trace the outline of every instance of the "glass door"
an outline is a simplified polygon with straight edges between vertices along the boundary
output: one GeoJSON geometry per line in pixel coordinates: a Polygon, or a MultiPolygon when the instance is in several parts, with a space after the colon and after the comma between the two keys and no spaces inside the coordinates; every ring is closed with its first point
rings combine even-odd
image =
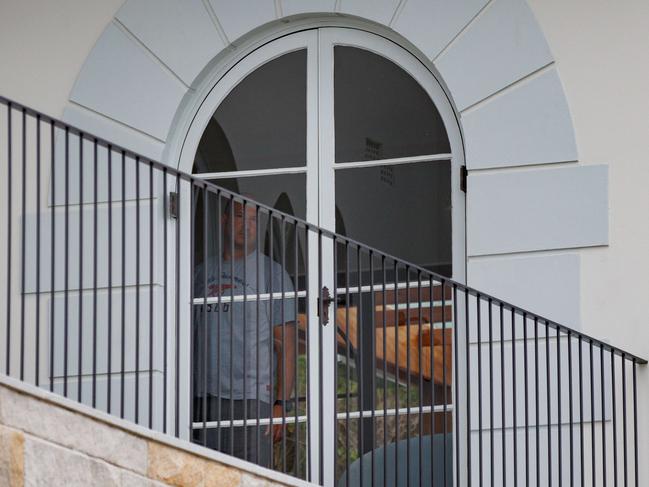
{"type": "Polygon", "coordinates": [[[348,29],[322,29],[319,38],[319,131],[320,225],[382,252],[338,241],[325,267],[334,269],[336,328],[333,349],[335,402],[332,415],[335,419],[332,443],[335,452],[332,485],[406,485],[415,480],[416,485],[450,485],[452,477],[452,315],[450,288],[441,286],[441,281],[421,272],[422,268],[446,277],[464,280],[464,198],[460,191],[461,144],[453,111],[434,77],[413,56],[384,38],[348,29]],[[402,265],[402,260],[416,266],[402,265]]]}
{"type": "MultiPolygon", "coordinates": [[[[249,385],[264,382],[268,395],[221,376],[258,368],[254,332],[246,343],[233,331],[228,337],[200,335],[195,342],[211,344],[193,352],[194,401],[193,416],[194,440],[259,464],[328,485],[355,483],[367,466],[362,459],[393,454],[415,436],[431,444],[440,435],[448,434],[452,407],[447,397],[452,379],[448,297],[435,280],[421,278],[415,270],[394,265],[376,253],[359,250],[319,232],[299,230],[285,220],[207,194],[195,201],[194,268],[215,268],[214,282],[194,285],[194,303],[197,308],[217,299],[221,321],[227,304],[244,303],[240,316],[256,317],[255,303],[267,300],[272,308],[274,289],[237,290],[232,248],[236,241],[235,228],[241,229],[243,282],[261,282],[248,272],[266,267],[285,277],[276,284],[290,290],[288,314],[282,296],[282,334],[296,337],[288,388],[279,387],[277,351],[261,354],[262,368],[269,373],[245,374],[249,385]],[[292,412],[281,414],[282,434],[270,444],[260,428],[272,423],[276,401],[292,412]],[[325,286],[335,296],[329,325],[324,326],[318,308],[325,286]],[[412,334],[421,337],[416,346],[405,338],[412,334]],[[444,369],[433,366],[443,357],[444,369]],[[247,253],[256,257],[247,263],[247,253]]],[[[464,200],[459,191],[461,143],[453,110],[433,75],[407,51],[379,36],[349,29],[321,28],[289,35],[258,48],[235,65],[212,90],[187,139],[195,140],[194,174],[227,189],[441,275],[464,280],[464,200]]],[[[398,483],[404,469],[382,472],[398,483]]],[[[206,307],[199,320],[207,331],[206,307]]],[[[380,474],[372,470],[365,478],[380,474]]]]}

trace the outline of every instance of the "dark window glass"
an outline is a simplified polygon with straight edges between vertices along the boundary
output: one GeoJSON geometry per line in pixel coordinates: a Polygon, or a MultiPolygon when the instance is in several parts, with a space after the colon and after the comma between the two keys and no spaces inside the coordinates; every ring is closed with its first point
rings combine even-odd
{"type": "Polygon", "coordinates": [[[336,231],[405,260],[451,277],[452,268],[451,207],[451,166],[449,161],[441,161],[387,166],[336,170],[336,231]]]}
{"type": "Polygon", "coordinates": [[[358,48],[337,46],[335,50],[335,122],[336,162],[345,162],[393,158],[450,152],[449,141],[440,115],[430,98],[423,89],[409,74],[392,62],[380,56],[358,48]]]}
{"type": "Polygon", "coordinates": [[[217,109],[210,121],[200,141],[195,160],[194,173],[267,169],[271,168],[305,166],[306,156],[306,49],[287,54],[268,62],[250,74],[234,88],[217,109]]]}

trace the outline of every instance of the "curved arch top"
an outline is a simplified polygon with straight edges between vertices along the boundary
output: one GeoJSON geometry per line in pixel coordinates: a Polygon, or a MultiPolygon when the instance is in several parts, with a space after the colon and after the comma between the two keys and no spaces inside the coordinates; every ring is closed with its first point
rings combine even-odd
{"type": "Polygon", "coordinates": [[[454,106],[465,134],[466,161],[468,169],[572,161],[578,159],[568,107],[545,38],[525,0],[475,0],[443,4],[421,0],[408,0],[399,9],[397,0],[342,0],[334,12],[334,0],[306,2],[282,1],[277,9],[271,0],[232,2],[221,0],[178,2],[174,0],[127,0],[107,27],[88,57],[72,90],[64,117],[152,157],[170,163],[178,154],[177,135],[188,130],[188,123],[201,101],[199,96],[248,52],[271,39],[310,27],[329,25],[362,29],[387,37],[411,51],[439,78],[454,106]]]}
{"type": "MultiPolygon", "coordinates": [[[[90,53],[71,92],[64,119],[161,162],[177,167],[184,140],[207,92],[239,61],[258,47],[285,35],[316,27],[345,27],[381,35],[410,52],[437,78],[451,104],[461,130],[465,164],[469,172],[469,189],[466,204],[467,279],[496,294],[515,297],[514,278],[493,285],[491,269],[503,269],[500,256],[528,252],[574,249],[608,243],[608,212],[599,210],[606,207],[607,172],[580,165],[560,166],[550,174],[540,174],[556,163],[573,163],[579,160],[572,120],[562,85],[545,37],[525,0],[469,0],[458,2],[419,0],[324,0],[320,1],[268,0],[188,0],[181,5],[177,0],[126,0],[90,53]],[[535,186],[541,194],[551,194],[556,204],[541,206],[531,192],[526,192],[515,205],[493,206],[502,199],[503,186],[514,183],[535,186]],[[524,237],[515,225],[494,233],[489,217],[510,221],[534,220],[534,235],[553,236],[544,240],[534,236],[524,237]],[[589,198],[577,198],[563,182],[577,177],[584,193],[604,204],[588,205],[589,198]],[[576,233],[573,216],[596,228],[598,237],[585,239],[576,233]],[[508,171],[492,174],[473,170],[510,168],[536,166],[509,178],[508,171]],[[480,261],[471,261],[472,256],[490,256],[480,261]]],[[[543,283],[533,278],[529,293],[518,303],[529,309],[547,309],[547,316],[576,323],[579,312],[579,266],[564,271],[563,281],[570,283],[571,306],[553,305],[565,302],[558,290],[555,299],[541,299],[543,283]]],[[[533,276],[540,257],[517,257],[517,267],[533,276]]],[[[561,254],[542,257],[555,262],[561,254]]]]}

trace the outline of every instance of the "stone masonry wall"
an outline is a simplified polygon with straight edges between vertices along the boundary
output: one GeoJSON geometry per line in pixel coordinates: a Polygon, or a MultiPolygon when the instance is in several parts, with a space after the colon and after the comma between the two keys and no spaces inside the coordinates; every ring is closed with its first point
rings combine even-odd
{"type": "Polygon", "coordinates": [[[308,485],[303,482],[247,464],[238,460],[158,433],[152,432],[35,388],[7,378],[0,378],[0,486],[100,486],[147,487],[169,485],[174,486],[265,487],[285,485],[308,485]]]}

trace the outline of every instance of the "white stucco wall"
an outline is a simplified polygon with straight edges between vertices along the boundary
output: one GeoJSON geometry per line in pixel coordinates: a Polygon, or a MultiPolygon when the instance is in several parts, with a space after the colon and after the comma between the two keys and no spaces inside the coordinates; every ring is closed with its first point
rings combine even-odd
{"type": "Polygon", "coordinates": [[[649,93],[649,64],[645,61],[649,48],[649,3],[642,0],[603,1],[577,0],[530,0],[530,4],[542,27],[555,58],[571,111],[581,164],[609,164],[609,246],[582,250],[581,293],[582,326],[595,336],[605,338],[618,345],[643,356],[649,355],[649,330],[645,305],[648,286],[646,277],[649,271],[649,225],[644,223],[649,207],[649,193],[646,188],[649,172],[647,141],[649,137],[649,93]]]}
{"type": "MultiPolygon", "coordinates": [[[[554,264],[567,262],[556,267],[559,274],[574,268],[580,282],[561,281],[567,295],[579,301],[575,320],[585,332],[645,357],[649,355],[649,336],[644,305],[649,288],[645,277],[649,270],[649,225],[645,224],[649,201],[645,183],[649,178],[648,154],[649,66],[645,60],[649,47],[649,4],[644,0],[528,0],[529,4],[545,36],[566,96],[576,140],[580,166],[608,166],[608,228],[606,237],[586,248],[562,249],[560,240],[550,251],[524,247],[509,249],[501,255],[485,255],[470,258],[475,268],[484,267],[483,276],[503,268],[506,278],[500,284],[505,295],[521,279],[542,271],[542,285],[551,286],[554,264]]],[[[68,104],[75,81],[90,52],[122,4],[122,0],[88,2],[80,0],[53,2],[41,0],[0,0],[0,94],[60,118],[68,104]]],[[[412,0],[402,3],[401,15],[394,27],[399,30],[408,22],[409,6],[423,3],[412,0]]],[[[522,161],[519,154],[514,154],[519,163],[530,167],[505,171],[520,175],[538,169],[534,161],[522,161]]],[[[647,404],[648,375],[645,370],[640,376],[640,404],[647,404]]],[[[467,95],[460,108],[470,107],[464,118],[470,124],[472,114],[489,112],[470,109],[473,99],[467,95]]],[[[340,11],[363,12],[362,8],[355,9],[343,0],[340,11]]],[[[396,2],[385,1],[380,4],[387,12],[393,11],[396,2]]],[[[493,169],[480,169],[477,174],[487,178],[493,169]]],[[[569,161],[551,165],[558,168],[575,164],[569,161]]],[[[389,15],[380,14],[382,21],[388,23],[389,15]]],[[[500,101],[497,92],[489,103],[500,101]]],[[[478,147],[481,154],[490,147],[478,147]]],[[[225,35],[237,36],[228,30],[225,35]]]]}
{"type": "Polygon", "coordinates": [[[0,70],[0,92],[5,96],[59,118],[68,102],[69,94],[83,64],[95,43],[124,0],[87,1],[81,0],[65,0],[54,2],[39,0],[1,0],[0,5],[0,58],[2,66],[0,70]]]}

